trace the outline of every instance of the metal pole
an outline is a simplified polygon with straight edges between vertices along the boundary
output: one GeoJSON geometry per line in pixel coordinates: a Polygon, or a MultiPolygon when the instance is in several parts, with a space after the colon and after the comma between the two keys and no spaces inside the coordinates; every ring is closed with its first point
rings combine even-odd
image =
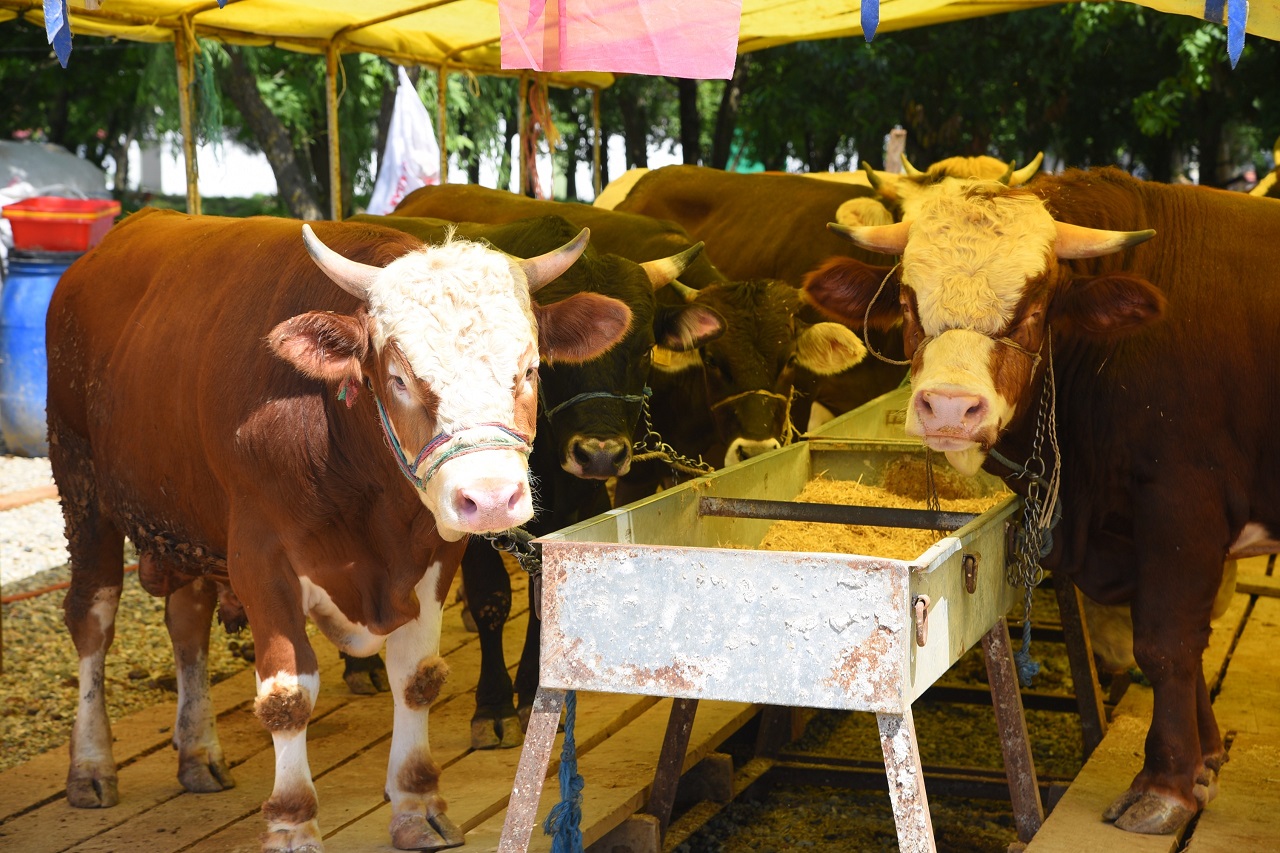
{"type": "Polygon", "coordinates": [[[698,516],[712,516],[795,521],[953,531],[961,528],[980,516],[967,513],[851,505],[713,497],[701,497],[699,501],[698,516]]]}
{"type": "Polygon", "coordinates": [[[529,185],[528,176],[528,169],[525,156],[528,129],[526,124],[527,75],[522,74],[519,79],[517,117],[519,141],[517,162],[518,168],[518,194],[523,195],[527,194],[529,185]]]}
{"type": "Polygon", "coordinates": [[[438,68],[438,145],[440,157],[440,185],[448,183],[448,153],[446,140],[447,136],[447,66],[442,63],[438,68]]]}
{"type": "Polygon", "coordinates": [[[192,99],[192,90],[194,78],[194,38],[189,35],[189,30],[185,27],[174,33],[174,43],[178,80],[180,124],[185,165],[186,180],[187,212],[195,216],[201,214],[201,204],[198,186],[198,170],[192,99]]]}
{"type": "Polygon", "coordinates": [[[336,221],[342,219],[342,177],[339,138],[337,79],[339,68],[339,48],[334,42],[330,42],[326,49],[326,88],[327,126],[329,149],[330,183],[330,218],[336,221]]]}
{"type": "Polygon", "coordinates": [[[603,179],[601,165],[601,96],[599,88],[595,88],[592,93],[593,129],[593,182],[594,196],[599,198],[602,188],[603,179]]]}

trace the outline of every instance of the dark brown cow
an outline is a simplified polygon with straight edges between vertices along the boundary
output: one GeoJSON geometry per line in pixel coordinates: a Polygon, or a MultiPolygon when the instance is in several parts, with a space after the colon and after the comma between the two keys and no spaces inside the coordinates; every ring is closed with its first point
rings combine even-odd
{"type": "Polygon", "coordinates": [[[469,535],[521,525],[532,513],[526,458],[535,425],[539,359],[589,360],[616,341],[631,322],[626,306],[597,294],[581,294],[551,306],[533,306],[528,294],[567,269],[585,244],[586,233],[561,250],[525,262],[462,239],[431,248],[400,232],[365,225],[262,218],[231,220],[146,210],[127,219],[61,277],[48,316],[50,456],[67,523],[73,573],[64,613],[80,659],[81,698],[72,737],[67,799],[76,807],[111,807],[119,798],[101,678],[121,588],[123,536],[136,542],[144,588],[168,599],[166,616],[178,664],[179,705],[174,735],[181,783],[192,792],[218,791],[233,784],[216,735],[205,665],[211,614],[219,600],[223,623],[252,628],[259,685],[255,710],[276,744],[276,783],[262,811],[268,823],[264,851],[320,851],[317,802],[306,758],[306,724],[319,692],[318,667],[303,624],[309,615],[342,650],[368,656],[386,643],[395,717],[385,789],[391,804],[391,841],[402,850],[459,845],[462,834],[446,817],[427,737],[428,710],[447,672],[438,651],[442,604],[469,535]]]}
{"type": "Polygon", "coordinates": [[[1238,193],[1140,182],[1112,168],[1043,178],[1023,192],[989,184],[940,186],[909,222],[847,232],[858,244],[902,257],[900,268],[875,268],[850,260],[834,260],[807,281],[808,298],[858,328],[870,304],[870,322],[885,328],[901,321],[913,387],[906,428],[966,472],[985,467],[1025,495],[1042,480],[1047,521],[1055,483],[1061,513],[1045,563],[1102,604],[1129,602],[1134,626],[1134,656],[1156,692],[1143,769],[1103,816],[1125,830],[1161,834],[1174,830],[1212,799],[1224,751],[1200,663],[1225,559],[1280,551],[1280,458],[1275,451],[1275,427],[1280,411],[1280,204],[1238,193]],[[1045,475],[1039,480],[1024,475],[1043,459],[1045,475]]]}

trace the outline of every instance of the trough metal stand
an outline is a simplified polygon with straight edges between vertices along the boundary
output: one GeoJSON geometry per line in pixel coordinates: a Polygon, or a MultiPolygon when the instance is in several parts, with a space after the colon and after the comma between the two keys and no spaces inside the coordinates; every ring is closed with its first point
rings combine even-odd
{"type": "MultiPolygon", "coordinates": [[[[1044,813],[1020,694],[1007,622],[1003,617],[983,636],[982,644],[1019,841],[1029,842],[1043,823],[1044,813]]],[[[877,720],[899,846],[903,853],[935,853],[936,849],[912,709],[908,705],[901,714],[877,713],[877,720]]],[[[563,690],[538,687],[497,853],[524,853],[528,848],[566,694],[563,690]]],[[[677,699],[673,705],[646,812],[658,818],[665,836],[698,702],[694,699],[677,699]]]]}

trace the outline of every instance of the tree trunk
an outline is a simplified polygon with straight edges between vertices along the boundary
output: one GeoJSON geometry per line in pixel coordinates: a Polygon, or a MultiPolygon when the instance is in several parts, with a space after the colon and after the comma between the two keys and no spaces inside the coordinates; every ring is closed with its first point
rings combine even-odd
{"type": "Polygon", "coordinates": [[[579,201],[577,186],[577,161],[576,156],[581,136],[576,132],[572,132],[564,136],[566,147],[564,154],[565,164],[565,201],[579,201]]]}
{"type": "Polygon", "coordinates": [[[683,163],[689,165],[698,165],[702,162],[701,141],[701,119],[698,109],[698,80],[677,77],[674,81],[678,89],[680,122],[680,138],[682,149],[683,163]]]}
{"type": "Polygon", "coordinates": [[[224,73],[224,90],[240,112],[259,147],[266,156],[276,179],[279,197],[293,216],[302,219],[324,219],[325,215],[316,195],[314,185],[308,181],[300,165],[288,130],[265,104],[258,90],[255,76],[247,64],[239,47],[226,46],[231,60],[224,73]]]}
{"type": "Polygon", "coordinates": [[[732,78],[726,83],[717,114],[712,141],[711,160],[710,165],[714,168],[723,169],[727,167],[731,153],[734,132],[741,101],[742,89],[746,76],[746,71],[749,61],[747,57],[739,56],[732,78]]]}
{"type": "Polygon", "coordinates": [[[514,111],[504,116],[502,136],[503,144],[499,160],[497,184],[499,189],[511,190],[513,160],[512,155],[512,145],[517,133],[517,119],[514,111]]]}
{"type": "Polygon", "coordinates": [[[623,132],[627,169],[648,167],[647,152],[648,135],[650,126],[647,105],[623,82],[615,87],[623,120],[623,132]]]}
{"type": "Polygon", "coordinates": [[[128,154],[132,141],[131,137],[126,134],[118,134],[114,139],[110,147],[110,154],[115,161],[116,167],[113,182],[113,190],[119,197],[128,190],[129,178],[129,163],[128,154]]]}

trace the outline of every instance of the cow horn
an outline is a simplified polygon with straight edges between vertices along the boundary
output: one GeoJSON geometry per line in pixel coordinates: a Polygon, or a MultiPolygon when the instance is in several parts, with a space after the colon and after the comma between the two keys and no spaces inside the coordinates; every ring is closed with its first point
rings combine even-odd
{"type": "MultiPolygon", "coordinates": [[[[1030,180],[1036,173],[1039,169],[1044,158],[1044,154],[1042,150],[1033,159],[1029,164],[1021,169],[1015,169],[1009,177],[1008,186],[1013,187],[1020,186],[1030,180]]],[[[1011,162],[1011,169],[1015,164],[1011,162]]]]}
{"type": "Polygon", "coordinates": [[[861,161],[861,166],[867,175],[869,184],[873,189],[880,192],[883,182],[881,177],[867,161],[861,161]]]}
{"type": "Polygon", "coordinates": [[[1015,172],[1015,167],[1016,163],[1014,161],[1010,161],[1006,170],[997,180],[1000,183],[1007,186],[1014,186],[1011,182],[1015,172]]]}
{"type": "Polygon", "coordinates": [[[891,255],[901,255],[906,245],[911,222],[905,220],[891,225],[850,227],[836,223],[827,223],[827,229],[865,249],[891,255]]]}
{"type": "Polygon", "coordinates": [[[684,284],[676,279],[673,279],[666,284],[670,287],[687,303],[691,303],[695,301],[699,295],[699,291],[684,284]]]}
{"type": "Polygon", "coordinates": [[[911,164],[904,153],[900,155],[900,159],[903,166],[904,172],[908,177],[917,179],[924,177],[926,173],[919,170],[911,164]]]}
{"type": "Polygon", "coordinates": [[[1058,258],[1067,259],[1096,257],[1114,253],[1146,241],[1154,237],[1156,232],[1151,229],[1136,231],[1114,231],[1091,228],[1055,221],[1057,236],[1053,250],[1058,258]]]}
{"type": "Polygon", "coordinates": [[[589,228],[584,228],[575,238],[560,248],[532,258],[517,261],[526,277],[530,294],[536,293],[540,288],[560,276],[575,262],[585,249],[589,241],[590,233],[589,228]]]}
{"type": "Polygon", "coordinates": [[[655,290],[675,280],[703,251],[704,243],[700,241],[681,252],[673,256],[640,263],[655,290]]]}
{"type": "Polygon", "coordinates": [[[370,288],[383,269],[348,259],[330,248],[319,239],[308,224],[302,225],[304,243],[311,258],[330,279],[345,291],[363,301],[367,301],[370,288]]]}

